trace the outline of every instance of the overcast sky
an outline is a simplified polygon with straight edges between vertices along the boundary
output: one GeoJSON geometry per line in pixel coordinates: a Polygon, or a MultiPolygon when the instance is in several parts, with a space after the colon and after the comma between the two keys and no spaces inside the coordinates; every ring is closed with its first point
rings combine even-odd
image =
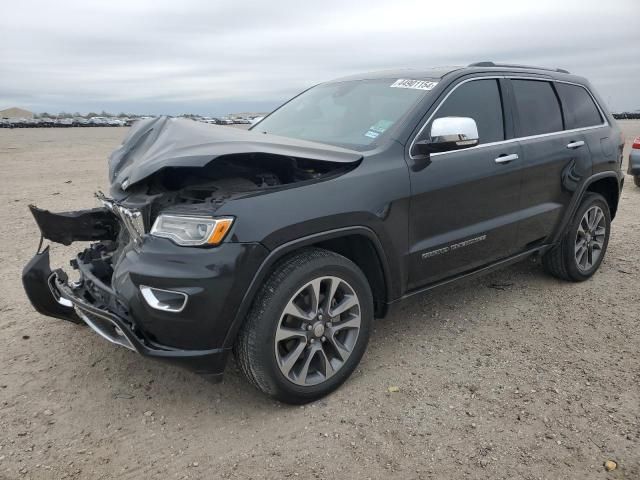
{"type": "Polygon", "coordinates": [[[273,0],[269,1],[161,0],[92,1],[82,0],[4,0],[0,12],[0,109],[17,105],[34,111],[98,111],[177,114],[187,112],[206,114],[269,110],[301,90],[318,82],[347,74],[400,67],[459,65],[486,60],[561,67],[589,78],[613,111],[640,109],[640,37],[638,0],[579,1],[551,0],[523,1],[398,0],[334,1],[273,0]]]}

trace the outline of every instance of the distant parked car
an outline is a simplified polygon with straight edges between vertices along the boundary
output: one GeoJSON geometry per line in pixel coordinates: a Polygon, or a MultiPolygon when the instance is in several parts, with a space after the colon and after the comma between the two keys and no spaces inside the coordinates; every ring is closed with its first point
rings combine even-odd
{"type": "Polygon", "coordinates": [[[106,126],[106,120],[108,120],[104,117],[91,117],[88,121],[89,126],[98,126],[103,127],[101,126],[106,126]]]}
{"type": "Polygon", "coordinates": [[[634,176],[634,182],[636,186],[640,187],[640,136],[635,138],[633,142],[632,147],[629,158],[628,173],[634,176]]]}

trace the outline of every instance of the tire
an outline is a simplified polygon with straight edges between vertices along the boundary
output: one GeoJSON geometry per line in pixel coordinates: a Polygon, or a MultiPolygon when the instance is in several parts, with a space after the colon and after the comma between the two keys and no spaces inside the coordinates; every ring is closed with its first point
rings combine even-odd
{"type": "Polygon", "coordinates": [[[542,261],[545,270],[552,275],[563,280],[578,282],[586,280],[592,276],[598,269],[605,255],[609,239],[611,224],[611,219],[608,204],[602,195],[589,192],[585,196],[569,225],[559,244],[543,256],[542,261]],[[597,214],[598,221],[593,217],[585,218],[587,212],[597,214]],[[593,218],[596,224],[592,229],[588,218],[593,218]],[[602,215],[601,219],[598,212],[602,215]]]}
{"type": "Polygon", "coordinates": [[[634,175],[634,182],[637,187],[640,187],[640,175],[636,175],[635,177],[634,175]]]}
{"type": "Polygon", "coordinates": [[[278,263],[257,295],[235,342],[234,351],[238,365],[249,381],[264,393],[285,403],[302,404],[321,398],[337,388],[354,372],[366,349],[374,316],[372,290],[363,272],[347,258],[323,249],[309,248],[293,254],[278,263]],[[316,303],[318,314],[314,316],[314,298],[320,299],[316,303]],[[329,296],[332,307],[327,307],[326,300],[329,296]],[[329,295],[334,285],[333,295],[329,295]]]}

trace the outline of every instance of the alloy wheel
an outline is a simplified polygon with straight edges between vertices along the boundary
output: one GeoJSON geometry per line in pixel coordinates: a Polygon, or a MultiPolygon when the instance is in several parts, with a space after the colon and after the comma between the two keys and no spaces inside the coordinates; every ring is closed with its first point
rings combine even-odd
{"type": "Polygon", "coordinates": [[[333,376],[342,368],[354,349],[358,338],[361,322],[360,302],[353,288],[343,279],[333,276],[322,276],[309,281],[290,298],[280,318],[275,335],[275,353],[278,366],[281,372],[289,381],[301,386],[308,386],[320,384],[333,376]]]}
{"type": "Polygon", "coordinates": [[[599,206],[594,205],[585,212],[579,224],[575,241],[575,258],[578,269],[584,272],[588,271],[598,262],[603,250],[606,232],[606,223],[605,214],[599,206]]]}

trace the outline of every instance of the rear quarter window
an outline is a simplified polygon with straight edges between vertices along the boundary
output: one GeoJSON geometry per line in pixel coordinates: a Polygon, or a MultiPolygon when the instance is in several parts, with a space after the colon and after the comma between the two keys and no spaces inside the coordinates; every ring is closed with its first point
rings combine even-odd
{"type": "Polygon", "coordinates": [[[512,80],[513,89],[518,113],[519,123],[519,136],[529,136],[562,131],[563,127],[562,111],[558,99],[551,83],[547,81],[533,80],[512,80]]]}
{"type": "Polygon", "coordinates": [[[586,89],[581,86],[561,83],[556,83],[556,88],[562,103],[565,114],[567,129],[581,128],[601,125],[603,121],[602,117],[593,99],[586,89]]]}

